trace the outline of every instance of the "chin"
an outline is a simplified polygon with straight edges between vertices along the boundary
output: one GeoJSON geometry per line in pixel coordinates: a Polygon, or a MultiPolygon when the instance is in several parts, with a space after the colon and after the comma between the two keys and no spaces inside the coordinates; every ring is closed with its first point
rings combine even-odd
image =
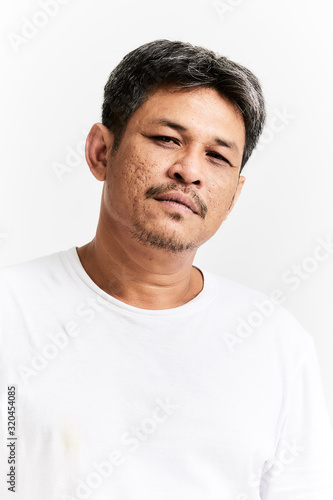
{"type": "Polygon", "coordinates": [[[169,235],[167,231],[158,230],[157,228],[152,228],[136,223],[132,232],[131,230],[132,237],[138,240],[143,244],[158,249],[174,253],[187,252],[192,252],[197,249],[199,245],[193,239],[187,239],[180,235],[178,235],[176,231],[171,231],[169,235]]]}

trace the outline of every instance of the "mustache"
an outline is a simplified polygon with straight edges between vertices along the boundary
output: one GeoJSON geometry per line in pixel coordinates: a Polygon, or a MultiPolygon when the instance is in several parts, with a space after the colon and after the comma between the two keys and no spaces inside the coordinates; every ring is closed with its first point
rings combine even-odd
{"type": "Polygon", "coordinates": [[[180,185],[176,183],[170,183],[166,185],[160,185],[151,187],[145,192],[146,198],[153,198],[158,195],[163,194],[170,192],[180,192],[184,194],[189,195],[195,203],[198,210],[198,214],[201,218],[205,219],[207,212],[207,207],[205,203],[201,199],[195,191],[187,189],[181,189],[180,185]]]}

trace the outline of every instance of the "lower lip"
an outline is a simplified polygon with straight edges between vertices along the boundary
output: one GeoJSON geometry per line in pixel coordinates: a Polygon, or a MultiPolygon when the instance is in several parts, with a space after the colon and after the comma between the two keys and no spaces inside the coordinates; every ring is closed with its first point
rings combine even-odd
{"type": "Polygon", "coordinates": [[[184,213],[194,214],[194,212],[188,207],[187,206],[177,202],[168,200],[155,200],[157,201],[165,206],[165,207],[177,212],[184,213]]]}

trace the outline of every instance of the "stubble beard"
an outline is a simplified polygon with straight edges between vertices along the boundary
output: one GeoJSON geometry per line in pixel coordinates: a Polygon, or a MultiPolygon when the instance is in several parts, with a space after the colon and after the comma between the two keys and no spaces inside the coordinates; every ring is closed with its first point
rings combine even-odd
{"type": "MultiPolygon", "coordinates": [[[[198,247],[194,242],[190,242],[186,243],[175,237],[168,237],[163,234],[156,232],[147,230],[144,226],[139,223],[136,223],[132,232],[132,237],[140,241],[142,244],[173,253],[177,253],[196,250],[198,247]]],[[[179,214],[170,214],[169,216],[175,220],[180,220],[179,214]]]]}
{"type": "MultiPolygon", "coordinates": [[[[177,253],[197,250],[199,246],[195,241],[185,242],[175,236],[167,236],[163,233],[154,230],[150,231],[143,223],[135,221],[134,228],[131,232],[133,238],[135,238],[145,245],[161,249],[168,252],[177,253]]],[[[198,215],[203,219],[205,219],[207,211],[207,207],[194,190],[180,189],[179,184],[172,182],[166,185],[151,186],[145,193],[147,199],[154,198],[158,195],[173,191],[179,191],[189,193],[195,201],[198,208],[198,215]]],[[[172,212],[167,214],[169,218],[175,221],[182,221],[182,215],[178,213],[172,212]]]]}

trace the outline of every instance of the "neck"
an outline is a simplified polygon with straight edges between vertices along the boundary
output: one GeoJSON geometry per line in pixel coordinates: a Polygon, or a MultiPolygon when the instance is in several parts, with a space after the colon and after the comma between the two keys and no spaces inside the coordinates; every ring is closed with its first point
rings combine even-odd
{"type": "Polygon", "coordinates": [[[131,238],[124,240],[111,231],[104,232],[99,224],[95,238],[90,243],[78,248],[78,254],[81,262],[86,272],[95,283],[108,294],[130,305],[144,309],[168,309],[180,306],[190,301],[203,289],[203,278],[201,272],[192,265],[195,255],[195,251],[174,253],[144,245],[140,242],[131,238]]]}

